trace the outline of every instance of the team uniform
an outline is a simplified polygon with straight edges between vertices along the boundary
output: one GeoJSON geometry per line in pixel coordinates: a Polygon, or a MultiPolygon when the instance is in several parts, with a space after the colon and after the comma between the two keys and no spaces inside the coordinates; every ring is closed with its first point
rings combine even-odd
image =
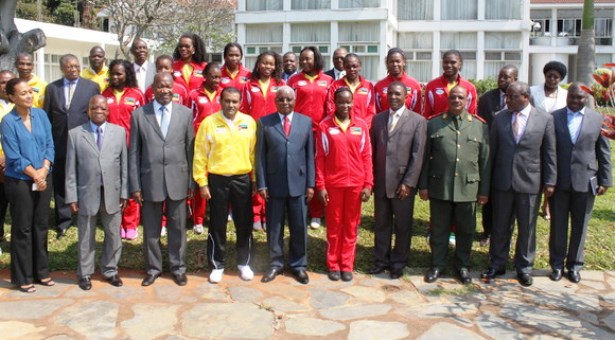
{"type": "Polygon", "coordinates": [[[173,74],[174,82],[184,86],[187,90],[189,92],[193,90],[201,88],[204,81],[203,71],[207,64],[206,62],[198,63],[192,62],[186,63],[182,60],[176,60],[173,64],[173,74]]]}
{"type": "Polygon", "coordinates": [[[331,115],[335,112],[334,95],[336,90],[342,87],[349,87],[353,94],[353,106],[351,116],[353,119],[357,117],[363,119],[367,124],[370,129],[373,116],[375,115],[375,98],[373,84],[361,76],[359,76],[360,83],[355,87],[350,86],[346,80],[346,77],[333,82],[329,90],[326,106],[326,111],[327,115],[331,115]]]}
{"type": "MultiPolygon", "coordinates": [[[[190,100],[189,95],[188,97],[188,92],[184,86],[180,84],[174,82],[172,90],[173,94],[172,101],[190,108],[191,107],[190,100]]],[[[152,85],[146,89],[144,96],[146,104],[152,102],[155,98],[155,97],[152,85]]]]}
{"type": "Polygon", "coordinates": [[[239,65],[239,70],[232,74],[224,64],[221,69],[221,78],[219,86],[223,89],[229,87],[234,87],[240,91],[242,91],[244,86],[250,80],[252,73],[242,65],[239,65]]]}
{"type": "Polygon", "coordinates": [[[475,115],[477,112],[477,104],[478,98],[476,89],[474,85],[459,75],[456,83],[451,86],[448,85],[448,79],[443,75],[432,80],[426,85],[425,94],[425,98],[422,115],[427,118],[443,113],[448,112],[448,99],[449,91],[455,86],[462,86],[466,89],[468,94],[467,99],[466,110],[471,114],[475,115]]]}
{"type": "MultiPolygon", "coordinates": [[[[286,83],[282,80],[278,81],[274,78],[270,78],[266,88],[261,88],[260,80],[250,79],[245,85],[242,92],[242,101],[240,109],[241,112],[248,114],[257,122],[262,117],[271,113],[277,112],[277,108],[275,102],[276,91],[286,83]]],[[[265,204],[260,195],[253,195],[253,208],[254,222],[264,222],[266,216],[265,209],[265,204]]]]}
{"type": "MultiPolygon", "coordinates": [[[[129,146],[130,138],[130,132],[132,112],[138,107],[144,105],[145,101],[143,93],[137,88],[125,88],[121,94],[116,94],[112,88],[108,88],[101,94],[107,98],[107,102],[109,115],[106,121],[121,126],[126,130],[127,146],[129,146]]],[[[132,199],[129,199],[122,214],[121,228],[125,231],[131,229],[137,229],[139,224],[141,215],[140,208],[137,202],[132,199]]]]}
{"type": "Polygon", "coordinates": [[[325,209],[325,213],[327,224],[327,240],[328,244],[326,256],[327,267],[331,271],[338,271],[351,272],[354,267],[355,251],[357,232],[361,215],[361,192],[363,188],[373,188],[373,179],[371,145],[367,123],[359,118],[353,118],[345,127],[337,121],[336,117],[332,115],[327,117],[320,123],[316,143],[316,187],[319,192],[324,189],[328,191],[329,201],[325,209]]]}
{"type": "Polygon", "coordinates": [[[33,107],[42,108],[44,100],[45,92],[47,86],[47,82],[46,82],[37,76],[33,74],[31,79],[28,81],[28,85],[32,88],[33,92],[33,107]]]}
{"type": "Polygon", "coordinates": [[[409,76],[404,72],[399,79],[389,75],[375,84],[374,89],[376,99],[375,97],[376,112],[383,112],[389,109],[387,94],[388,88],[390,84],[396,81],[402,82],[406,87],[408,94],[405,105],[410,110],[421,114],[422,106],[422,91],[420,83],[415,79],[409,76]]]}
{"type": "Polygon", "coordinates": [[[109,70],[107,66],[103,66],[100,72],[97,73],[89,67],[82,70],[80,76],[83,78],[91,80],[95,82],[99,85],[101,94],[107,89],[109,85],[109,70]]]}

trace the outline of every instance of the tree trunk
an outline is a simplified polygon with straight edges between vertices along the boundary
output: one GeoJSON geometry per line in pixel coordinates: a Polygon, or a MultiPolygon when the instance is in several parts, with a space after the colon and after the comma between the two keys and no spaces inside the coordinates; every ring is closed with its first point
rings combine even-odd
{"type": "Polygon", "coordinates": [[[587,85],[591,85],[593,82],[592,74],[595,69],[595,42],[594,19],[594,7],[593,0],[584,0],[583,14],[581,35],[578,44],[577,75],[577,80],[587,85]]]}

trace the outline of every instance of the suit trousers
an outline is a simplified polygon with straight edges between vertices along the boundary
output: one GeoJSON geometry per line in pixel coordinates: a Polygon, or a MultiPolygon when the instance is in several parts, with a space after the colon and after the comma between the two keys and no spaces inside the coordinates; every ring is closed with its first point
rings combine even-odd
{"type": "Polygon", "coordinates": [[[307,266],[307,206],[304,195],[296,197],[270,197],[266,203],[267,219],[267,241],[269,249],[270,265],[271,268],[282,268],[284,265],[284,222],[288,217],[289,233],[289,252],[288,259],[289,265],[292,270],[305,270],[307,266]]]}
{"type": "Polygon", "coordinates": [[[493,221],[493,204],[491,200],[490,199],[487,203],[482,206],[482,224],[484,232],[482,236],[482,238],[489,238],[491,234],[492,227],[493,221]]]}
{"type": "MultiPolygon", "coordinates": [[[[55,227],[56,231],[68,230],[72,222],[72,213],[69,206],[65,201],[65,177],[66,159],[55,159],[53,166],[53,170],[52,174],[53,184],[54,201],[55,207],[54,211],[55,217],[55,227]]],[[[66,148],[65,144],[64,148],[66,148]]]]}
{"type": "Polygon", "coordinates": [[[4,183],[0,183],[0,240],[4,240],[4,226],[7,208],[8,208],[8,203],[9,203],[7,195],[5,191],[5,187],[4,183]]]}
{"type": "Polygon", "coordinates": [[[186,246],[186,230],[187,208],[185,199],[177,200],[172,200],[167,198],[165,201],[158,202],[148,201],[144,201],[142,208],[144,240],[143,242],[145,254],[146,266],[147,275],[159,275],[162,271],[162,256],[160,238],[163,210],[163,205],[166,205],[165,215],[167,219],[167,237],[168,243],[169,265],[170,272],[174,274],[183,274],[186,270],[185,258],[186,246]]]}
{"type": "Polygon", "coordinates": [[[12,222],[11,229],[11,283],[18,285],[26,285],[49,277],[47,238],[51,194],[52,190],[48,187],[45,191],[32,191],[32,181],[15,179],[6,177],[5,188],[10,204],[10,210],[12,222]]]}
{"type": "Polygon", "coordinates": [[[325,208],[325,217],[327,221],[327,247],[326,258],[327,266],[330,271],[337,271],[352,272],[354,267],[357,234],[361,216],[361,193],[362,187],[348,187],[344,188],[327,188],[329,198],[329,202],[325,208]]]}
{"type": "Polygon", "coordinates": [[[430,201],[430,212],[432,224],[432,229],[430,241],[430,245],[432,250],[432,268],[446,269],[447,263],[448,244],[452,221],[454,221],[456,229],[455,232],[456,239],[455,252],[455,267],[458,269],[465,268],[469,268],[473,237],[476,226],[476,202],[457,202],[441,200],[432,198],[430,201]]]}
{"type": "Polygon", "coordinates": [[[211,197],[209,202],[210,206],[210,221],[207,248],[208,259],[212,269],[225,269],[225,262],[226,234],[227,228],[229,204],[233,212],[232,216],[236,231],[236,237],[237,265],[249,265],[251,260],[252,246],[252,225],[253,221],[252,208],[252,183],[249,175],[223,176],[209,173],[208,178],[211,197]]]}
{"type": "Polygon", "coordinates": [[[535,194],[518,193],[511,189],[506,191],[496,189],[492,191],[493,213],[493,227],[491,235],[490,249],[489,253],[490,257],[491,267],[497,270],[504,269],[508,260],[514,223],[516,218],[518,229],[518,235],[515,250],[514,262],[517,272],[530,274],[534,263],[536,248],[536,224],[540,203],[541,195],[535,194]]]}
{"type": "Polygon", "coordinates": [[[595,196],[588,192],[583,193],[581,192],[556,190],[554,194],[550,199],[551,208],[554,213],[551,218],[549,245],[550,264],[553,269],[564,269],[564,259],[566,259],[566,269],[578,271],[582,269],[584,258],[584,245],[589,221],[595,200],[595,196]],[[569,219],[570,221],[570,239],[568,243],[569,219]]]}
{"type": "Polygon", "coordinates": [[[376,266],[382,268],[387,267],[393,270],[402,270],[408,263],[411,244],[411,240],[413,224],[414,191],[406,199],[379,197],[374,196],[375,220],[374,228],[375,240],[374,256],[376,266]],[[393,233],[395,236],[394,246],[391,245],[393,233]]]}
{"type": "Polygon", "coordinates": [[[78,263],[77,274],[79,278],[83,277],[90,276],[95,272],[96,229],[97,216],[100,215],[104,233],[103,252],[100,259],[101,272],[105,278],[112,277],[118,273],[118,264],[120,259],[122,247],[122,243],[120,235],[121,211],[110,214],[106,212],[104,196],[104,189],[101,188],[100,208],[97,215],[90,216],[86,215],[78,215],[77,219],[78,225],[78,263]]]}

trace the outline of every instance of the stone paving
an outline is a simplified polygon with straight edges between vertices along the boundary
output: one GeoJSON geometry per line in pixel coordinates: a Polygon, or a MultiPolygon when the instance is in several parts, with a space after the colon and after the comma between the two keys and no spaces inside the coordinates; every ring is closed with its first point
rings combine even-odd
{"type": "Polygon", "coordinates": [[[158,339],[222,338],[227,339],[305,339],[316,338],[339,339],[515,339],[533,338],[615,339],[615,272],[583,271],[580,284],[572,284],[564,278],[559,282],[551,282],[544,271],[535,271],[534,284],[531,288],[522,288],[510,273],[490,285],[475,279],[474,284],[464,287],[451,278],[444,278],[433,284],[424,284],[421,275],[406,274],[401,280],[391,280],[384,274],[376,276],[356,274],[353,283],[331,282],[324,274],[310,273],[310,285],[300,285],[289,276],[280,276],[270,283],[260,283],[260,274],[251,282],[244,282],[234,273],[227,273],[222,283],[215,285],[207,282],[207,273],[190,273],[186,287],[177,287],[168,274],[164,275],[151,287],[141,287],[142,272],[121,271],[125,286],[114,288],[99,277],[93,278],[93,290],[85,292],[78,288],[73,273],[52,273],[57,285],[53,287],[38,286],[35,294],[24,294],[11,287],[8,270],[0,271],[0,339],[81,339],[85,338],[158,339]]]}

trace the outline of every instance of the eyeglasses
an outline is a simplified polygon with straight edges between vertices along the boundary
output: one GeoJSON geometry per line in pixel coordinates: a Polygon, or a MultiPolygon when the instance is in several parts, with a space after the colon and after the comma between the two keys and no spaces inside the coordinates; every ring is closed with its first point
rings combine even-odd
{"type": "Polygon", "coordinates": [[[81,67],[78,65],[63,65],[62,68],[65,69],[78,69],[81,67]]]}

